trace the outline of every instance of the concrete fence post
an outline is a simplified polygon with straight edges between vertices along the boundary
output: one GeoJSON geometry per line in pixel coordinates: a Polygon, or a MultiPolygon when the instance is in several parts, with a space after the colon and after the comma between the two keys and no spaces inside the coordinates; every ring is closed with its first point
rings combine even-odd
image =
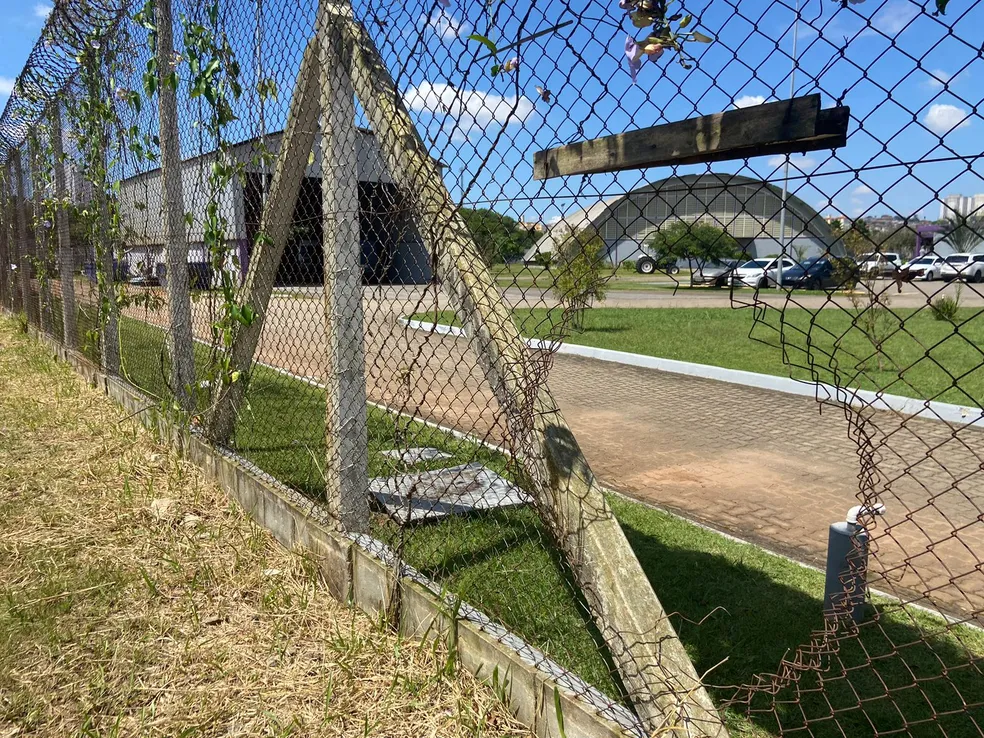
{"type": "Polygon", "coordinates": [[[119,315],[115,282],[115,264],[114,251],[116,245],[111,233],[111,218],[105,173],[103,173],[100,182],[95,183],[95,194],[99,216],[99,232],[98,237],[101,241],[102,261],[101,267],[102,277],[99,282],[99,298],[106,311],[101,329],[102,365],[105,372],[114,376],[119,374],[120,368],[119,315]]]}
{"type": "Polygon", "coordinates": [[[63,134],[60,106],[57,102],[53,107],[51,129],[56,204],[55,209],[55,225],[58,242],[58,263],[62,308],[63,342],[67,349],[77,349],[79,344],[74,276],[75,272],[75,256],[71,240],[69,214],[66,204],[67,191],[64,161],[63,134]]]}
{"type": "Polygon", "coordinates": [[[0,306],[5,309],[12,309],[11,296],[12,285],[10,265],[13,246],[12,240],[13,216],[11,205],[13,200],[12,189],[12,167],[9,160],[3,172],[3,185],[0,200],[0,250],[0,306]]]}
{"type": "Polygon", "coordinates": [[[193,333],[188,262],[189,249],[185,221],[181,155],[177,107],[177,90],[172,86],[171,78],[174,67],[173,20],[171,0],[156,0],[158,93],[159,97],[159,130],[163,191],[163,215],[165,239],[165,255],[171,367],[170,376],[171,389],[179,407],[188,412],[194,411],[194,388],[196,383],[193,346],[193,333]]]}
{"type": "Polygon", "coordinates": [[[354,91],[348,70],[351,56],[344,48],[343,29],[334,14],[326,11],[336,3],[322,0],[317,23],[321,76],[322,184],[324,235],[324,304],[327,338],[326,396],[327,400],[326,434],[327,452],[326,476],[329,507],[343,529],[352,532],[368,531],[368,451],[359,205],[357,161],[358,134],[355,125],[354,91]]]}
{"type": "Polygon", "coordinates": [[[50,254],[47,247],[50,236],[49,228],[44,227],[44,194],[41,189],[40,154],[35,147],[37,143],[32,143],[30,166],[33,199],[34,223],[35,260],[39,285],[38,308],[40,329],[51,335],[54,322],[52,311],[50,276],[50,254]]]}
{"type": "Polygon", "coordinates": [[[9,295],[10,285],[9,276],[11,224],[8,203],[10,198],[11,172],[11,167],[9,161],[3,172],[2,188],[0,188],[0,307],[5,309],[9,308],[9,295]]]}
{"type": "Polygon", "coordinates": [[[18,255],[17,264],[21,295],[21,303],[29,321],[37,322],[37,317],[33,309],[31,297],[31,261],[29,257],[28,225],[27,220],[28,201],[26,195],[26,188],[20,149],[14,149],[13,156],[14,175],[16,182],[16,202],[18,237],[18,255]]]}

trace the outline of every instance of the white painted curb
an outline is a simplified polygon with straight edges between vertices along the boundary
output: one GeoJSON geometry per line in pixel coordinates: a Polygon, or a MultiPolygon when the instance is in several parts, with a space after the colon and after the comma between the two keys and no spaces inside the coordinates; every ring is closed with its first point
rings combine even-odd
{"type": "MultiPolygon", "coordinates": [[[[624,352],[565,343],[558,344],[531,338],[528,343],[531,348],[545,350],[631,366],[720,381],[795,395],[813,397],[823,402],[834,402],[859,407],[868,407],[895,412],[904,415],[945,422],[956,425],[970,425],[984,421],[984,409],[917,399],[853,388],[838,387],[820,382],[811,382],[789,378],[624,352]]],[[[443,324],[400,318],[400,323],[412,329],[459,337],[466,337],[463,328],[443,324]]]]}

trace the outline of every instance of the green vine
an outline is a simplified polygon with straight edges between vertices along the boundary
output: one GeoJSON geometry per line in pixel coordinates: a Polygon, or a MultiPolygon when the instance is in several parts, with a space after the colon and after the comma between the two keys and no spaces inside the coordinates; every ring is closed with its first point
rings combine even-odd
{"type": "Polygon", "coordinates": [[[97,326],[88,337],[94,341],[110,322],[111,315],[118,311],[125,298],[122,287],[104,267],[109,256],[116,260],[115,246],[120,245],[120,216],[118,204],[118,183],[110,187],[110,172],[118,162],[118,152],[111,131],[118,125],[115,68],[121,39],[115,38],[112,44],[106,43],[103,30],[96,30],[87,37],[77,58],[79,65],[81,92],[70,112],[77,134],[81,173],[92,186],[92,195],[87,203],[78,209],[87,237],[94,251],[98,298],[97,326]]]}
{"type": "MultiPolygon", "coordinates": [[[[242,95],[241,70],[232,46],[222,26],[219,0],[208,0],[197,19],[181,14],[182,52],[173,56],[171,73],[164,78],[164,84],[175,90],[186,81],[189,99],[200,101],[205,111],[200,124],[215,153],[207,174],[206,187],[208,196],[201,222],[204,243],[221,298],[211,326],[212,350],[205,377],[209,384],[226,386],[244,378],[232,365],[230,351],[237,326],[250,325],[256,316],[250,307],[238,303],[234,272],[238,267],[238,259],[225,238],[230,225],[221,208],[222,195],[234,179],[245,177],[245,164],[234,160],[230,143],[225,136],[228,126],[236,120],[235,105],[242,95]],[[184,80],[178,70],[188,73],[184,80]]],[[[147,31],[151,57],[141,75],[144,96],[149,100],[158,92],[158,66],[155,0],[148,0],[133,19],[147,31]]],[[[137,126],[130,128],[130,148],[141,159],[159,148],[159,137],[137,138],[137,126]]],[[[257,83],[257,92],[262,96],[276,96],[276,84],[265,78],[257,83]]],[[[135,112],[139,113],[141,96],[134,91],[127,91],[126,98],[135,112]]],[[[186,222],[190,226],[195,222],[195,214],[186,213],[186,222]]],[[[262,161],[272,161],[272,154],[261,152],[262,161]]]]}

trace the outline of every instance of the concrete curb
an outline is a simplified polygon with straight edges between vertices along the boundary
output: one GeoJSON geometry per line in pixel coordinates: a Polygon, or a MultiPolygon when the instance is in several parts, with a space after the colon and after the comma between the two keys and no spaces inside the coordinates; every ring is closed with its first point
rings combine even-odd
{"type": "Polygon", "coordinates": [[[56,358],[64,362],[200,468],[226,491],[257,524],[267,529],[286,548],[300,547],[311,553],[324,575],[330,594],[374,617],[385,617],[398,632],[415,640],[446,642],[461,667],[492,686],[518,719],[532,728],[539,738],[584,737],[589,738],[645,738],[645,731],[631,711],[619,705],[484,614],[443,590],[440,585],[402,563],[399,578],[393,575],[398,563],[394,552],[379,541],[363,535],[346,535],[332,529],[332,522],[320,504],[291,489],[234,452],[212,446],[196,433],[178,429],[160,412],[159,404],[123,379],[107,376],[94,363],[31,327],[31,336],[52,350],[56,358]]]}
{"type": "MultiPolygon", "coordinates": [[[[565,343],[560,344],[531,338],[528,343],[534,350],[552,350],[559,353],[643,368],[708,379],[800,396],[812,397],[820,401],[893,412],[903,415],[944,422],[955,425],[972,425],[984,421],[984,409],[923,400],[853,388],[838,387],[821,382],[814,382],[637,354],[565,343]]],[[[466,338],[463,328],[400,317],[400,323],[414,330],[466,338]]]]}

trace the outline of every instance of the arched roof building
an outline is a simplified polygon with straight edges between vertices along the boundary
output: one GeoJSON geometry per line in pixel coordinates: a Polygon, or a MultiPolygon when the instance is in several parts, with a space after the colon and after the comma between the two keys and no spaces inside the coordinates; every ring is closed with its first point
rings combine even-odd
{"type": "MultiPolygon", "coordinates": [[[[606,243],[610,260],[617,263],[638,256],[642,245],[667,221],[704,222],[722,228],[737,240],[749,257],[763,256],[781,251],[780,234],[782,194],[780,189],[766,182],[741,175],[713,174],[674,176],[652,183],[570,214],[551,226],[551,230],[526,253],[526,260],[530,260],[538,253],[553,251],[553,235],[568,229],[579,230],[589,226],[594,228],[606,243]]],[[[788,193],[786,200],[785,238],[787,254],[801,248],[808,254],[821,252],[830,248],[836,240],[829,226],[819,214],[799,197],[788,193]]]]}

